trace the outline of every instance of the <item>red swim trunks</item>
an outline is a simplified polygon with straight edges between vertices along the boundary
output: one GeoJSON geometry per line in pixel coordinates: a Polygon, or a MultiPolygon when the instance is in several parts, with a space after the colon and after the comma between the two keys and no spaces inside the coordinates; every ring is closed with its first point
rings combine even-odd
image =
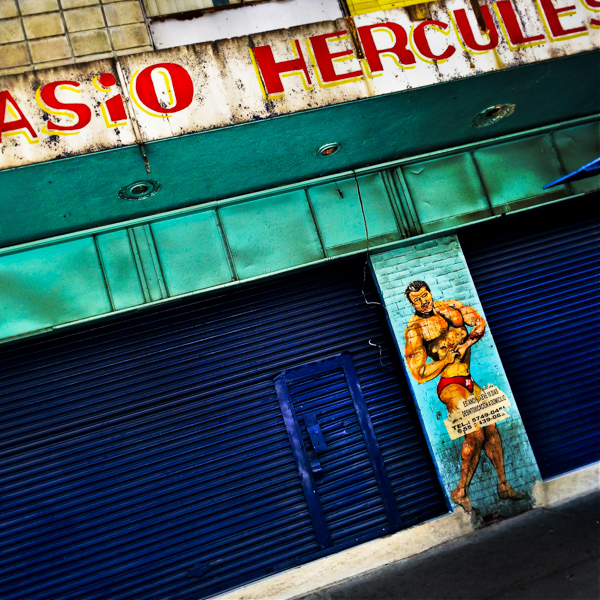
{"type": "Polygon", "coordinates": [[[454,384],[460,385],[465,388],[472,393],[474,389],[474,383],[473,379],[469,375],[468,377],[462,376],[457,376],[455,377],[442,377],[439,381],[437,387],[437,392],[438,396],[440,395],[442,390],[449,385],[454,384]]]}

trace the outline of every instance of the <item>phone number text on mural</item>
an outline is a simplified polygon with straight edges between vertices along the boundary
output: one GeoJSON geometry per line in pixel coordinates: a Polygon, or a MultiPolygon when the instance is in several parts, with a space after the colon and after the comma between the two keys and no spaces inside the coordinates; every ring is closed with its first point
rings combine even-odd
{"type": "Polygon", "coordinates": [[[463,436],[467,433],[507,418],[509,416],[506,412],[510,407],[510,400],[497,386],[491,385],[482,390],[479,401],[473,394],[464,400],[457,411],[453,412],[445,422],[446,428],[452,440],[463,436]]]}

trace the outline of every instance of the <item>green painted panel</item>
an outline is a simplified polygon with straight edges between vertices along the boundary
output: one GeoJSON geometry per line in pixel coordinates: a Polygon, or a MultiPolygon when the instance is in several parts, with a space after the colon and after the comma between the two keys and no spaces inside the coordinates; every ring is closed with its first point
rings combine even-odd
{"type": "Polygon", "coordinates": [[[99,226],[129,219],[133,215],[148,215],[144,201],[136,202],[119,198],[118,193],[122,185],[149,177],[145,170],[138,147],[125,148],[43,163],[0,172],[0,189],[4,190],[0,198],[0,215],[10,215],[10,219],[0,218],[0,247],[81,230],[89,226],[99,226]]]}
{"type": "Polygon", "coordinates": [[[93,238],[90,237],[23,252],[0,256],[0,313],[4,316],[0,323],[0,337],[9,337],[110,312],[111,308],[108,295],[93,238]]]}
{"type": "Polygon", "coordinates": [[[155,248],[151,230],[149,225],[140,225],[132,228],[130,236],[138,264],[138,270],[143,275],[143,279],[142,283],[148,296],[147,300],[154,301],[159,300],[167,297],[167,293],[155,248]]]}
{"type": "MultiPolygon", "coordinates": [[[[571,173],[600,156],[600,122],[597,122],[558,131],[554,135],[554,140],[567,173],[571,173]]],[[[580,181],[575,181],[570,184],[575,193],[582,193],[600,189],[600,174],[580,181]]]]}
{"type": "Polygon", "coordinates": [[[439,230],[455,224],[457,218],[467,215],[471,218],[475,215],[490,215],[491,211],[475,165],[470,155],[463,153],[440,159],[414,163],[401,169],[410,192],[416,211],[424,232],[439,230]]]}
{"type": "Polygon", "coordinates": [[[109,290],[113,306],[117,310],[143,304],[145,300],[127,230],[123,229],[98,235],[96,241],[109,290]]]}
{"type": "Polygon", "coordinates": [[[546,135],[533,137],[480,149],[472,153],[477,164],[491,203],[495,207],[505,207],[510,203],[518,201],[520,205],[536,196],[536,202],[546,202],[549,196],[557,198],[567,195],[568,191],[565,186],[559,186],[547,191],[543,191],[543,186],[561,177],[563,174],[550,137],[546,135]]]}
{"type": "Polygon", "coordinates": [[[169,295],[173,296],[207,288],[235,280],[233,275],[219,227],[215,211],[212,210],[152,223],[151,227],[169,295]]]}
{"type": "Polygon", "coordinates": [[[225,234],[230,247],[236,272],[240,280],[282,270],[324,258],[322,249],[304,190],[292,192],[243,203],[226,206],[219,209],[225,234]]]}
{"type": "MultiPolygon", "coordinates": [[[[330,256],[366,247],[365,226],[355,179],[351,178],[308,188],[308,194],[327,255],[330,256]]],[[[397,241],[400,237],[393,209],[381,174],[377,173],[358,177],[369,237],[371,245],[397,241]]]]}

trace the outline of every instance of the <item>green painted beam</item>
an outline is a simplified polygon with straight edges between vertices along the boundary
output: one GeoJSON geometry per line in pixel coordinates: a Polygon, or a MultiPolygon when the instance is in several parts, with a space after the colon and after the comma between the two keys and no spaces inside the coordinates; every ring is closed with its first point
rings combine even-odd
{"type": "Polygon", "coordinates": [[[600,52],[591,52],[388,95],[146,144],[152,174],[147,175],[138,147],[130,147],[0,172],[0,183],[3,193],[0,198],[0,248],[12,245],[100,226],[311,179],[505,135],[597,113],[600,105],[600,71],[597,67],[600,52]],[[155,196],[141,201],[122,200],[118,196],[119,188],[138,179],[157,179],[163,187],[155,196]],[[498,103],[515,103],[515,114],[489,127],[476,129],[471,126],[472,118],[482,110],[498,103]],[[316,150],[323,144],[336,141],[342,143],[342,150],[329,158],[317,157],[316,150]]]}
{"type": "Polygon", "coordinates": [[[99,229],[0,251],[0,340],[4,341],[45,331],[60,326],[109,315],[195,293],[292,270],[343,255],[395,246],[405,241],[450,230],[512,211],[569,198],[579,193],[600,189],[600,176],[544,192],[543,185],[567,172],[572,165],[589,163],[600,151],[600,120],[585,119],[495,141],[387,165],[307,183],[292,188],[238,198],[99,229]]]}

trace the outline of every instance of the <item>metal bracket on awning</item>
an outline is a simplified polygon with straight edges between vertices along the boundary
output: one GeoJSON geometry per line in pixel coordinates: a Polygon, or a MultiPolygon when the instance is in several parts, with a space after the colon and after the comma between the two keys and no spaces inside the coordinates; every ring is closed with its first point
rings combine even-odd
{"type": "Polygon", "coordinates": [[[599,157],[575,171],[565,176],[560,178],[555,181],[544,186],[543,189],[547,189],[554,186],[571,181],[576,181],[600,174],[600,157],[599,157]]]}

